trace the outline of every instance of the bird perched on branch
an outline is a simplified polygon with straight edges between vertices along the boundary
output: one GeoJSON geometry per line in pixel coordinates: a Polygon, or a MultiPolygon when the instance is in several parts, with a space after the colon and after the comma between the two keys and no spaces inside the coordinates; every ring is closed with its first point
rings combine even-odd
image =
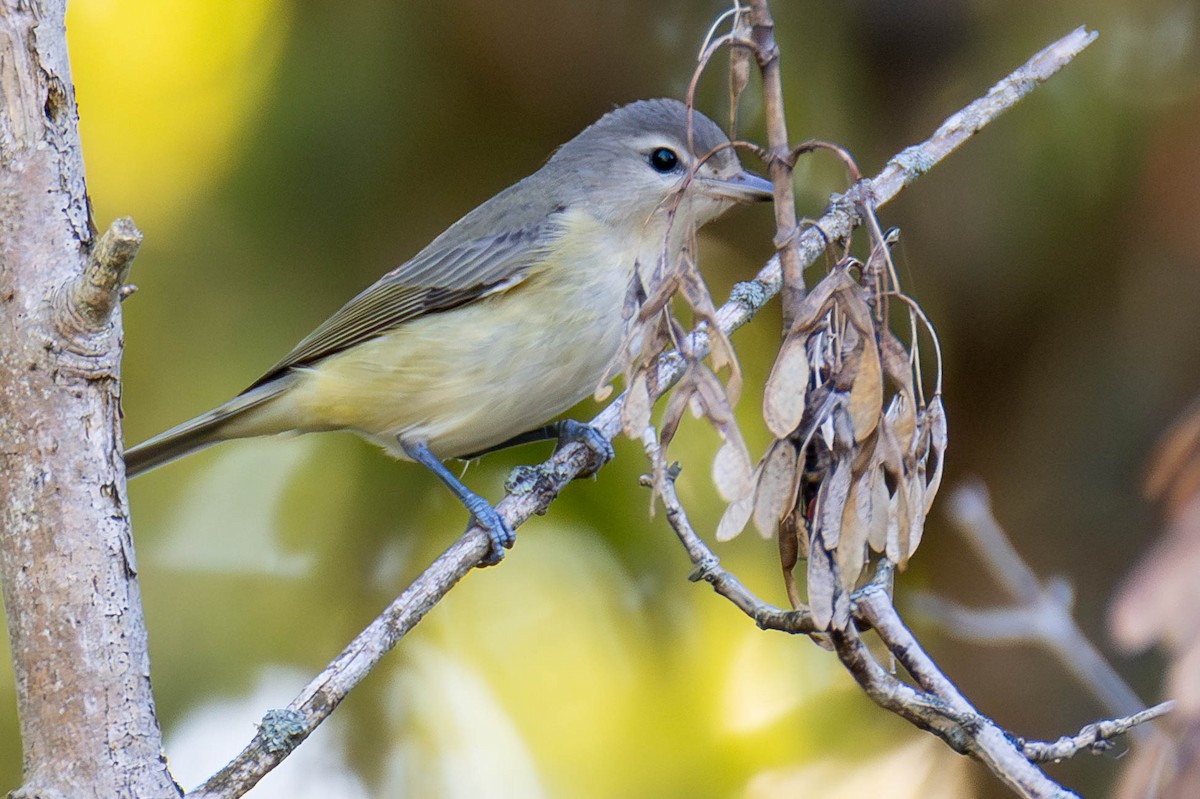
{"type": "Polygon", "coordinates": [[[220,406],[129,449],[124,456],[129,477],[224,440],[291,432],[352,430],[397,457],[421,463],[443,481],[490,536],[493,561],[514,541],[511,529],[486,501],[466,488],[441,462],[536,439],[580,440],[611,458],[611,446],[593,428],[568,420],[545,424],[596,389],[620,346],[625,330],[622,310],[636,266],[646,274],[665,256],[672,263],[692,231],[739,202],[770,199],[770,183],[743,170],[724,132],[708,118],[674,100],[646,100],[614,109],[559,148],[541,169],[476,207],[414,256],[349,301],[246,390],[220,406]]]}

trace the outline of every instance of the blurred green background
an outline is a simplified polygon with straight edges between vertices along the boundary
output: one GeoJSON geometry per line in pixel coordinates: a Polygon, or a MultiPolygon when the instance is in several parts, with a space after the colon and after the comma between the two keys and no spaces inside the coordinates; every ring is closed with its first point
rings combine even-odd
{"type": "MultiPolygon", "coordinates": [[[[991,487],[1000,519],[1041,575],[1063,574],[1077,587],[1080,622],[1101,643],[1107,599],[1154,533],[1154,516],[1138,494],[1145,455],[1163,426],[1199,388],[1200,80],[1195,3],[1091,0],[1004,4],[950,0],[817,2],[774,2],[792,136],[831,139],[850,149],[868,175],[1050,41],[1083,23],[1102,35],[1080,59],[884,210],[882,223],[901,226],[900,276],[941,332],[950,433],[947,484],[976,473],[991,487]]],[[[330,3],[276,0],[77,0],[67,19],[90,187],[99,226],[128,213],[147,235],[132,277],[142,290],[125,304],[124,430],[130,444],[216,404],[247,385],[326,315],[483,199],[534,170],[553,149],[612,106],[642,97],[683,96],[698,45],[722,2],[573,2],[548,0],[330,3]]],[[[341,707],[332,722],[250,795],[262,797],[1007,796],[982,770],[869,704],[828,654],[802,639],[762,633],[724,601],[685,580],[689,564],[661,518],[649,519],[640,448],[618,441],[617,461],[520,530],[519,544],[500,567],[471,574],[341,707]]],[[[344,434],[224,445],[162,469],[130,485],[158,708],[176,776],[189,788],[238,751],[266,707],[281,706],[463,528],[464,512],[430,476],[344,434]]],[[[1023,736],[1055,738],[1105,713],[1041,652],[973,647],[947,639],[912,615],[924,642],[980,708],[1023,736]]],[[[992,604],[1000,598],[934,507],[923,547],[899,589],[930,588],[965,602],[992,604]]],[[[701,262],[719,299],[771,253],[770,211],[743,209],[706,230],[701,262]]],[[[679,488],[699,529],[710,533],[721,510],[707,479],[715,434],[692,424],[673,447],[685,467],[679,488]]],[[[757,393],[778,339],[776,306],[734,337],[751,386],[739,409],[752,449],[762,449],[757,393]]],[[[783,603],[773,546],[750,533],[719,550],[725,564],[768,599],[783,603]]],[[[815,217],[844,178],[832,159],[812,158],[797,173],[803,213],[815,217]]],[[[19,784],[20,757],[10,676],[0,679],[0,788],[19,784]]],[[[1105,796],[1120,765],[1112,756],[1051,767],[1051,774],[1088,796],[1105,796]]],[[[536,447],[490,456],[468,470],[467,483],[494,499],[511,467],[546,455],[536,447]]],[[[1148,701],[1156,697],[1162,664],[1152,656],[1115,662],[1148,701]]],[[[721,120],[728,111],[721,63],[702,83],[699,106],[721,120]]],[[[762,139],[760,108],[752,90],[742,111],[743,135],[762,139]]]]}

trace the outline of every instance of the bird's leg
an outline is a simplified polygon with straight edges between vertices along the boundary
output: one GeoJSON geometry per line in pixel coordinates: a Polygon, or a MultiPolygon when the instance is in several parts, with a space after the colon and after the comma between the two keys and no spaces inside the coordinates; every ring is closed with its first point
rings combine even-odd
{"type": "Polygon", "coordinates": [[[581,443],[594,453],[599,458],[599,463],[578,476],[583,477],[591,476],[615,456],[611,443],[594,427],[571,419],[563,419],[520,434],[492,447],[467,455],[464,459],[471,460],[493,452],[524,444],[553,439],[557,440],[556,451],[570,443],[581,443]]]}
{"type": "Polygon", "coordinates": [[[444,483],[470,513],[474,523],[478,523],[487,532],[491,545],[491,550],[484,560],[484,565],[494,565],[503,558],[503,550],[511,547],[515,540],[515,534],[513,530],[487,501],[467,488],[433,455],[424,443],[414,443],[398,439],[401,447],[410,458],[428,469],[444,483]]]}
{"type": "Polygon", "coordinates": [[[484,449],[462,456],[461,460],[474,460],[488,454],[528,443],[534,443],[558,437],[558,423],[553,423],[519,434],[500,443],[484,449]]]}

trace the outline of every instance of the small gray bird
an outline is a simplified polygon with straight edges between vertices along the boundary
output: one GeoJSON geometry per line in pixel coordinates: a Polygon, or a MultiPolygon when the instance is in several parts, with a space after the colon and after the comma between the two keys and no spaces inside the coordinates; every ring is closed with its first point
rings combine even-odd
{"type": "Polygon", "coordinates": [[[545,424],[596,389],[626,333],[621,311],[635,268],[652,271],[663,255],[675,258],[691,230],[716,218],[736,202],[771,199],[771,184],[744,171],[719,126],[698,112],[690,114],[682,103],[664,99],[635,102],[610,112],[559,148],[541,169],[489,199],[447,229],[418,254],[353,298],[240,395],[125,452],[129,477],[223,440],[292,432],[351,430],[381,446],[394,456],[423,464],[446,484],[491,537],[493,561],[512,543],[513,533],[486,500],[471,492],[440,463],[443,459],[480,454],[513,443],[546,438],[583,441],[610,458],[610,445],[590,427],[569,420],[545,424]]]}

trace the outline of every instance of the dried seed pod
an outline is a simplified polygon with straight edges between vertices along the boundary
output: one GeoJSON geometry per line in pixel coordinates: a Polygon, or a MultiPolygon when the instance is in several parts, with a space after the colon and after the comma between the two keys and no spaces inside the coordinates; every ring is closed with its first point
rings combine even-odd
{"type": "Polygon", "coordinates": [[[660,426],[660,442],[662,447],[667,447],[676,434],[684,412],[693,396],[695,391],[691,375],[690,367],[671,392],[664,409],[660,426]]]}
{"type": "Polygon", "coordinates": [[[815,525],[826,548],[832,549],[837,547],[841,531],[842,519],[851,487],[851,465],[849,459],[840,459],[835,464],[831,474],[825,480],[819,489],[816,502],[815,525]]]}
{"type": "Polygon", "coordinates": [[[884,421],[895,439],[901,452],[909,453],[914,448],[917,419],[916,409],[912,395],[905,390],[902,390],[892,397],[884,417],[884,421]]]}
{"type": "Polygon", "coordinates": [[[790,440],[782,439],[774,442],[761,463],[756,486],[753,519],[756,527],[763,538],[768,538],[775,533],[778,522],[794,507],[799,483],[798,454],[794,445],[790,440]]]}
{"type": "Polygon", "coordinates": [[[881,552],[888,560],[894,563],[898,563],[902,561],[910,539],[911,521],[911,506],[908,500],[907,484],[901,484],[889,500],[889,515],[885,546],[881,552]]]}
{"type": "Polygon", "coordinates": [[[845,591],[852,591],[866,561],[867,540],[869,536],[868,528],[862,521],[857,511],[862,484],[855,482],[851,485],[842,517],[840,534],[834,555],[840,587],[845,591]]]}
{"type": "Polygon", "coordinates": [[[880,355],[886,376],[899,388],[899,392],[912,396],[914,392],[914,386],[913,361],[907,349],[891,331],[885,329],[879,331],[880,355]]]}
{"type": "Polygon", "coordinates": [[[819,629],[829,629],[834,616],[834,608],[835,596],[838,592],[837,581],[830,556],[826,553],[818,535],[813,538],[814,545],[811,550],[807,565],[807,584],[808,604],[813,616],[815,626],[819,629]]]}
{"type": "Polygon", "coordinates": [[[804,413],[810,373],[806,336],[792,333],[784,341],[765,386],[763,402],[763,415],[768,429],[779,439],[787,438],[799,425],[804,413]]]}
{"type": "Polygon", "coordinates": [[[909,558],[914,554],[922,539],[925,519],[927,513],[926,508],[930,502],[931,498],[924,480],[924,467],[919,465],[916,477],[908,482],[909,495],[907,504],[909,528],[905,537],[899,540],[900,552],[901,557],[896,562],[902,566],[906,565],[909,558]]]}
{"type": "MultiPolygon", "coordinates": [[[[683,404],[690,401],[720,433],[725,442],[713,462],[713,476],[721,495],[731,502],[717,528],[719,541],[735,537],[752,518],[761,534],[777,533],[781,568],[790,602],[799,605],[794,566],[806,557],[808,603],[820,627],[849,624],[850,597],[874,553],[903,567],[920,542],[926,513],[940,483],[947,436],[940,391],[940,352],[935,353],[939,372],[932,401],[926,406],[918,334],[925,331],[937,347],[937,335],[917,304],[899,291],[886,240],[871,223],[872,251],[866,266],[847,258],[832,268],[797,305],[763,392],[763,420],[775,439],[748,478],[750,461],[733,416],[729,395],[709,368],[698,364],[693,393],[669,409],[665,429],[673,434],[683,404]],[[889,310],[897,301],[907,306],[911,348],[889,329],[889,310]]],[[[709,299],[688,252],[681,272],[684,295],[699,320],[714,322],[709,299]]],[[[735,362],[723,339],[710,362],[717,370],[735,362]]],[[[736,368],[730,378],[737,385],[736,368]]]]}
{"type": "Polygon", "coordinates": [[[722,542],[731,540],[740,534],[750,520],[754,505],[752,493],[728,503],[717,526],[715,536],[717,541],[722,542]]]}
{"type": "Polygon", "coordinates": [[[890,498],[881,466],[873,464],[859,481],[855,505],[859,523],[867,529],[866,543],[875,551],[882,551],[886,546],[888,526],[890,515],[890,498]]]}
{"type": "Polygon", "coordinates": [[[651,402],[646,373],[640,369],[631,382],[627,391],[626,398],[621,410],[621,417],[622,429],[626,436],[635,440],[640,439],[643,431],[650,425],[651,417],[651,402]]]}
{"type": "Polygon", "coordinates": [[[873,333],[867,332],[861,337],[862,345],[855,363],[856,371],[849,394],[848,410],[852,420],[855,442],[862,443],[874,432],[882,412],[883,392],[883,374],[878,350],[873,333]]]}
{"type": "Polygon", "coordinates": [[[925,420],[929,430],[930,441],[928,457],[934,459],[933,474],[928,479],[924,500],[923,509],[924,513],[928,514],[935,496],[939,488],[943,473],[944,455],[948,442],[948,432],[944,407],[940,395],[935,395],[931,400],[925,414],[925,420]]]}
{"type": "Polygon", "coordinates": [[[779,545],[781,565],[785,571],[790,571],[794,568],[800,557],[807,557],[809,542],[807,522],[798,508],[781,519],[778,529],[779,545]]]}
{"type": "Polygon", "coordinates": [[[753,489],[752,471],[748,453],[740,439],[727,438],[719,449],[714,458],[712,466],[712,479],[720,497],[727,503],[752,495],[753,489]]]}
{"type": "Polygon", "coordinates": [[[802,603],[796,583],[794,570],[802,552],[807,556],[807,534],[801,532],[804,528],[803,522],[798,522],[795,514],[789,514],[778,526],[778,544],[780,563],[786,592],[792,609],[800,608],[802,603]]]}

